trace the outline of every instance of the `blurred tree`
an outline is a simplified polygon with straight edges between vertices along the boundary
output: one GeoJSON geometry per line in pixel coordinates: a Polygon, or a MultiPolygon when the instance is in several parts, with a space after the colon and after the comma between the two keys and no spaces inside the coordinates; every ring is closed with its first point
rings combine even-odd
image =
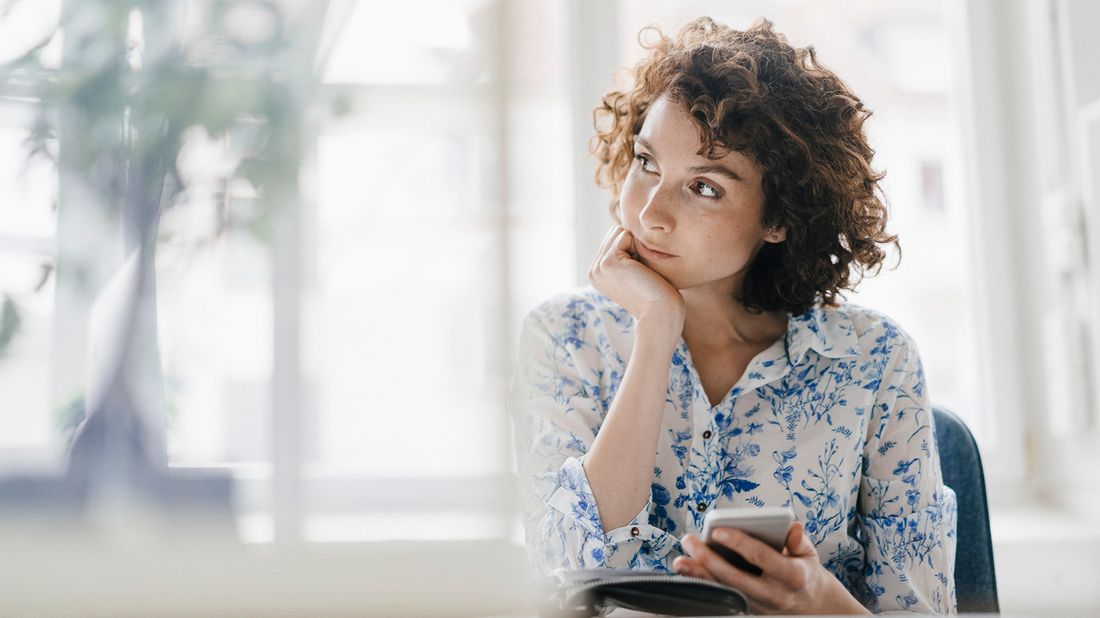
{"type": "MultiPolygon", "coordinates": [[[[233,135],[250,135],[250,142],[236,147],[234,176],[248,180],[259,195],[261,205],[245,225],[270,243],[278,210],[296,204],[304,119],[318,108],[319,79],[313,63],[328,3],[295,3],[255,0],[186,2],[182,0],[79,0],[64,3],[58,30],[0,69],[0,96],[33,97],[39,110],[27,144],[29,156],[49,158],[60,170],[59,221],[67,209],[93,209],[120,229],[124,268],[112,276],[135,288],[117,321],[122,330],[116,354],[108,354],[100,362],[112,362],[103,391],[86,398],[83,411],[68,411],[80,425],[74,436],[70,456],[71,474],[101,476],[133,469],[159,469],[165,467],[162,382],[157,348],[155,258],[160,215],[187,195],[187,179],[178,166],[189,131],[200,127],[214,141],[233,135]],[[44,67],[41,53],[60,31],[64,44],[60,70],[44,67]]],[[[89,284],[96,295],[106,286],[106,279],[89,276],[87,260],[65,258],[66,238],[59,232],[56,278],[74,286],[89,284]]],[[[19,310],[12,300],[5,298],[0,326],[0,354],[19,328],[19,310]]],[[[117,236],[82,239],[96,248],[90,252],[70,254],[73,258],[118,253],[117,236]]],[[[329,108],[339,113],[347,104],[338,100],[329,108]]]]}

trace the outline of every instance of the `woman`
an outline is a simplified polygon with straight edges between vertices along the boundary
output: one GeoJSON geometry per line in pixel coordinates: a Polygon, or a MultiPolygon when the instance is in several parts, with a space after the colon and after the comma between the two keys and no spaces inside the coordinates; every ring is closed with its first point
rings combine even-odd
{"type": "Polygon", "coordinates": [[[851,272],[877,271],[895,237],[886,233],[886,210],[862,125],[870,114],[834,73],[817,64],[812,48],[795,49],[764,20],[742,33],[703,18],[685,26],[674,40],[662,36],[635,70],[632,90],[607,94],[597,112],[598,179],[613,190],[612,225],[589,271],[590,287],[549,299],[531,312],[524,323],[512,399],[529,555],[542,573],[561,567],[654,569],[716,580],[744,591],[754,612],[841,614],[891,610],[954,612],[955,505],[953,492],[943,486],[918,348],[900,327],[881,313],[837,301],[840,291],[854,288],[851,272]],[[790,506],[797,515],[782,553],[731,528],[721,541],[763,570],[759,576],[736,569],[698,538],[706,512],[716,508],[790,506]]]}

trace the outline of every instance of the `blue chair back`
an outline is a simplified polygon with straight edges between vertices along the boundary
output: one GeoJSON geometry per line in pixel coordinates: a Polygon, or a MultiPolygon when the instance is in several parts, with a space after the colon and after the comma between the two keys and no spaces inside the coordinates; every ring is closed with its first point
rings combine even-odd
{"type": "Polygon", "coordinates": [[[957,548],[955,566],[957,605],[958,613],[999,613],[999,606],[984,473],[978,448],[971,432],[960,418],[946,409],[933,407],[933,419],[944,484],[956,491],[958,502],[957,548]]]}

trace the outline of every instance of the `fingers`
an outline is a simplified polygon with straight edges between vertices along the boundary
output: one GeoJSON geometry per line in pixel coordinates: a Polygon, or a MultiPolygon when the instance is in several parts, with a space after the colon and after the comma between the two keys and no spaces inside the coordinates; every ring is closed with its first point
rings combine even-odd
{"type": "Polygon", "coordinates": [[[756,599],[770,599],[772,591],[760,576],[752,575],[733,566],[693,534],[683,536],[682,545],[695,562],[711,574],[712,578],[738,589],[750,597],[756,599]]]}
{"type": "Polygon", "coordinates": [[[593,266],[597,266],[607,259],[611,255],[613,255],[622,235],[627,231],[620,226],[611,226],[602,241],[601,246],[595,257],[593,266]]]}
{"type": "Polygon", "coordinates": [[[680,556],[675,558],[672,564],[674,571],[681,575],[714,581],[716,581],[715,577],[701,564],[692,558],[685,556],[680,556]]]}
{"type": "MultiPolygon", "coordinates": [[[[613,226],[606,234],[600,251],[592,262],[587,274],[589,283],[596,289],[620,305],[636,318],[649,314],[679,320],[681,329],[684,311],[684,298],[666,278],[630,254],[634,238],[631,232],[620,226],[613,226]]],[[[675,324],[671,319],[669,323],[675,324]]]]}
{"type": "Polygon", "coordinates": [[[609,247],[614,240],[618,230],[623,229],[619,226],[611,226],[605,234],[601,242],[599,250],[595,254],[592,264],[590,266],[590,272],[596,269],[602,261],[609,247]]]}
{"type": "Polygon", "coordinates": [[[600,250],[597,253],[597,257],[601,256],[606,253],[609,246],[614,240],[619,231],[623,229],[622,227],[617,225],[610,227],[601,242],[600,250]]]}
{"type": "Polygon", "coordinates": [[[612,238],[608,246],[600,256],[598,260],[600,266],[609,265],[614,258],[618,257],[619,250],[618,247],[620,245],[622,237],[627,233],[625,229],[619,228],[612,238]]]}
{"type": "Polygon", "coordinates": [[[614,246],[617,256],[624,259],[632,257],[630,251],[633,244],[633,237],[631,233],[624,229],[622,233],[616,237],[616,242],[614,246]]]}
{"type": "MultiPolygon", "coordinates": [[[[803,571],[769,545],[739,530],[730,528],[719,531],[721,535],[716,535],[716,540],[742,555],[746,560],[762,569],[767,576],[777,579],[794,588],[799,588],[806,582],[798,581],[803,571]]],[[[788,540],[791,537],[793,530],[788,529],[788,540]]]]}
{"type": "Polygon", "coordinates": [[[814,555],[816,551],[812,542],[806,534],[805,536],[803,525],[798,521],[793,521],[789,529],[785,544],[785,551],[788,556],[801,556],[814,555]]]}
{"type": "Polygon", "coordinates": [[[632,257],[628,251],[632,244],[632,236],[630,232],[619,226],[614,226],[609,231],[599,252],[596,256],[590,269],[590,274],[595,271],[616,261],[632,257]]]}
{"type": "MultiPolygon", "coordinates": [[[[761,569],[766,577],[777,580],[792,589],[801,589],[805,584],[805,570],[798,564],[790,559],[794,555],[803,556],[805,551],[802,542],[805,538],[801,532],[801,523],[796,529],[794,525],[788,530],[788,541],[797,536],[799,554],[785,556],[763,542],[742,531],[731,528],[718,528],[714,535],[716,541],[740,554],[744,559],[761,569]]],[[[814,551],[811,545],[810,552],[814,551]]]]}
{"type": "Polygon", "coordinates": [[[610,227],[601,242],[600,248],[596,255],[596,262],[609,255],[614,253],[614,250],[621,250],[625,251],[627,256],[634,258],[633,248],[634,240],[632,233],[617,225],[610,227]]]}

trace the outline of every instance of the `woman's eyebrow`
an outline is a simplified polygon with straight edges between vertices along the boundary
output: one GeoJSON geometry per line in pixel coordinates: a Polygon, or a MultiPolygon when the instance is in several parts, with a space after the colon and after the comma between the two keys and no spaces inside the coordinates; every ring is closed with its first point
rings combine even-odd
{"type": "Polygon", "coordinates": [[[731,169],[725,166],[717,164],[710,164],[710,165],[690,167],[689,172],[693,174],[699,174],[714,173],[726,176],[735,181],[743,181],[742,177],[731,169]]]}
{"type": "MultiPolygon", "coordinates": [[[[708,164],[710,165],[697,166],[689,168],[689,173],[694,174],[699,174],[714,173],[725,176],[735,181],[743,181],[742,177],[730,168],[719,164],[708,164]]],[[[644,138],[640,135],[636,135],[633,140],[642,146],[647,150],[656,154],[656,152],[652,145],[644,138]]]]}

